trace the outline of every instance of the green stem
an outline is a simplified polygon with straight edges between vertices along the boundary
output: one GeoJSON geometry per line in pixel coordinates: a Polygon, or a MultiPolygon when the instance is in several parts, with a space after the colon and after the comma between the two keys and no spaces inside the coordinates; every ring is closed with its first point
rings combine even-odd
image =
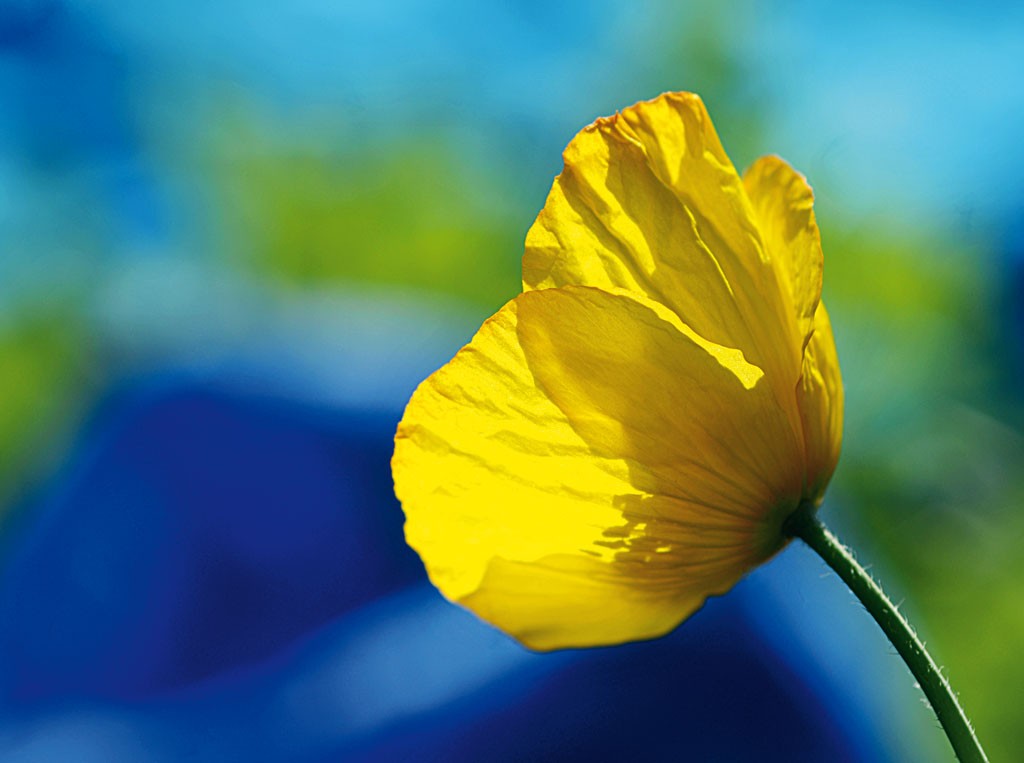
{"type": "Polygon", "coordinates": [[[805,503],[786,521],[784,532],[805,542],[838,574],[874,618],[910,669],[931,705],[961,763],[987,763],[987,758],[973,730],[950,685],[910,625],[864,568],[858,563],[851,553],[818,519],[813,506],[805,503]]]}

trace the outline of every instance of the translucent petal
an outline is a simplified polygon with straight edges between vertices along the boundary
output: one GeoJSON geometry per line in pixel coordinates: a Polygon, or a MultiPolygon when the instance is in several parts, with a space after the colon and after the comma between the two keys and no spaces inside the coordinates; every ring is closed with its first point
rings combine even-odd
{"type": "Polygon", "coordinates": [[[783,276],[783,282],[797,318],[802,348],[810,337],[822,289],[823,259],[820,236],[813,209],[813,193],[805,178],[778,156],[765,156],[756,161],[744,175],[744,181],[767,251],[783,276]]]}
{"type": "Polygon", "coordinates": [[[666,633],[710,595],[727,590],[746,571],[781,547],[780,523],[800,498],[803,481],[802,445],[783,412],[770,403],[772,392],[723,353],[693,340],[642,299],[584,287],[527,292],[505,306],[448,365],[424,382],[413,396],[398,432],[393,467],[397,492],[407,513],[406,539],[422,556],[432,580],[445,594],[538,649],[607,644],[666,633]]]}
{"type": "Polygon", "coordinates": [[[843,391],[833,335],[827,312],[820,300],[823,274],[823,257],[819,231],[813,209],[813,192],[803,176],[778,157],[768,156],[760,159],[746,172],[744,180],[764,242],[770,256],[777,264],[799,325],[804,350],[801,378],[796,391],[805,441],[807,468],[807,495],[811,500],[819,501],[837,464],[841,445],[843,406],[843,391]]]}
{"type": "Polygon", "coordinates": [[[601,119],[579,133],[564,151],[564,169],[555,182],[544,207],[528,234],[523,265],[524,290],[576,285],[626,289],[670,308],[693,332],[717,344],[740,350],[748,362],[763,369],[776,389],[776,403],[790,414],[795,431],[799,428],[793,391],[800,374],[801,344],[792,308],[778,274],[765,251],[744,186],[724,152],[701,99],[690,93],[671,93],[627,109],[611,118],[601,119]]]}
{"type": "Polygon", "coordinates": [[[797,392],[804,430],[807,465],[807,497],[816,503],[820,502],[837,464],[841,448],[844,407],[844,396],[839,364],[831,324],[823,302],[819,302],[814,318],[813,332],[805,352],[801,382],[797,392]]]}

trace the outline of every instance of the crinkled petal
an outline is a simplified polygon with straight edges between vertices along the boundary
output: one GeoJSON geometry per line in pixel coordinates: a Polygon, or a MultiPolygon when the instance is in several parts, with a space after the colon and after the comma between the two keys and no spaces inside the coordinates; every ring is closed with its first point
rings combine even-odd
{"type": "Polygon", "coordinates": [[[814,318],[813,331],[804,356],[801,382],[797,392],[804,430],[807,465],[807,483],[806,496],[816,504],[820,502],[837,464],[841,450],[844,404],[844,396],[839,364],[831,324],[823,302],[819,302],[814,318]]]}
{"type": "Polygon", "coordinates": [[[778,156],[766,156],[754,163],[743,177],[769,256],[777,263],[798,321],[804,349],[801,378],[797,390],[807,461],[807,498],[819,502],[838,461],[842,437],[843,393],[839,367],[831,325],[821,297],[823,270],[823,257],[819,231],[813,209],[813,192],[805,178],[778,156]]]}
{"type": "Polygon", "coordinates": [[[778,156],[766,156],[757,160],[744,175],[744,183],[753,208],[765,247],[783,277],[782,281],[796,316],[803,348],[811,336],[815,314],[821,295],[823,271],[823,257],[819,232],[813,209],[813,192],[805,178],[778,156]]]}
{"type": "Polygon", "coordinates": [[[799,499],[803,476],[801,446],[765,384],[731,356],[695,341],[642,299],[584,287],[525,292],[487,321],[470,344],[416,390],[398,430],[393,467],[397,493],[407,514],[406,539],[421,554],[433,582],[445,593],[534,648],[543,649],[616,643],[662,635],[695,610],[707,596],[727,590],[745,571],[781,547],[780,524],[799,499]]]}
{"type": "Polygon", "coordinates": [[[789,413],[795,431],[799,426],[793,393],[800,372],[801,346],[795,319],[779,277],[763,246],[744,186],[724,151],[701,99],[690,93],[669,93],[596,122],[579,133],[564,151],[564,170],[556,179],[542,212],[528,233],[523,264],[524,290],[577,285],[624,289],[665,305],[696,333],[714,343],[740,350],[748,361],[762,369],[776,389],[776,403],[789,413]]]}

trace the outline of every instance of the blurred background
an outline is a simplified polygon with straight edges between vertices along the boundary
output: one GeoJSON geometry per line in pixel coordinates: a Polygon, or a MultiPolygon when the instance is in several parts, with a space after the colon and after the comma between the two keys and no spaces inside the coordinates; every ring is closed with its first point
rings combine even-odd
{"type": "Polygon", "coordinates": [[[826,250],[826,291],[848,392],[844,452],[823,514],[887,586],[949,674],[993,760],[1009,760],[1024,744],[1019,706],[1024,674],[1017,647],[1024,641],[1024,222],[1024,89],[1024,9],[1014,2],[906,3],[707,2],[322,2],[127,3],[116,0],[3,0],[0,4],[0,749],[5,760],[946,760],[952,755],[910,676],[848,593],[806,550],[793,546],[663,640],[619,648],[534,656],[439,597],[404,544],[388,466],[394,427],[415,384],[450,358],[487,316],[518,291],[522,244],[574,132],[597,117],[672,88],[700,92],[737,167],[777,152],[809,177],[826,250]]]}

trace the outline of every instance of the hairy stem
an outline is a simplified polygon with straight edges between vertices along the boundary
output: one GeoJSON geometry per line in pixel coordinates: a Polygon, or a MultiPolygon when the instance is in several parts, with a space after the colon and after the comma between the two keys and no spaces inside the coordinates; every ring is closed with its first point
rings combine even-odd
{"type": "Polygon", "coordinates": [[[868,573],[856,560],[850,551],[818,520],[813,506],[803,503],[786,522],[783,530],[790,536],[799,538],[820,555],[848,586],[876,621],[911,671],[932,707],[954,750],[961,763],[987,763],[987,758],[970,723],[949,683],[908,622],[868,573]]]}

